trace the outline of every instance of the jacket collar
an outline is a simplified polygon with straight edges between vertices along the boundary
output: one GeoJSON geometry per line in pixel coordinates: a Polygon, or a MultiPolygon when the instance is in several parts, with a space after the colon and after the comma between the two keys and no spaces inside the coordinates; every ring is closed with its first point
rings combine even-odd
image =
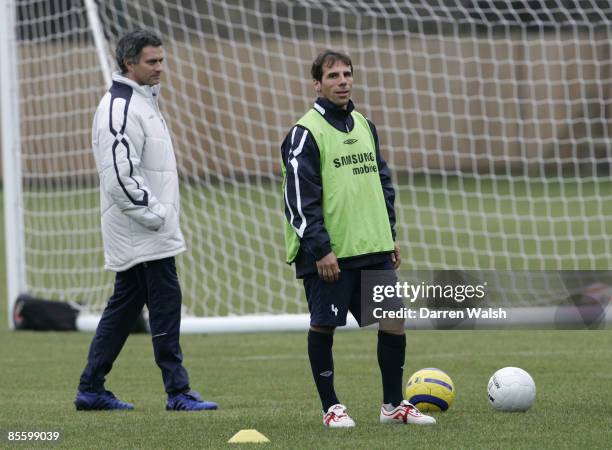
{"type": "Polygon", "coordinates": [[[160,84],[152,86],[144,85],[140,85],[134,81],[124,76],[119,72],[114,72],[112,75],[112,80],[129,86],[135,91],[146,97],[152,99],[157,100],[160,90],[160,84]]]}
{"type": "Polygon", "coordinates": [[[343,109],[337,106],[325,97],[318,97],[313,106],[313,108],[321,114],[326,120],[330,124],[340,131],[344,132],[348,132],[353,129],[354,123],[351,113],[355,108],[351,99],[347,105],[347,109],[343,109]]]}

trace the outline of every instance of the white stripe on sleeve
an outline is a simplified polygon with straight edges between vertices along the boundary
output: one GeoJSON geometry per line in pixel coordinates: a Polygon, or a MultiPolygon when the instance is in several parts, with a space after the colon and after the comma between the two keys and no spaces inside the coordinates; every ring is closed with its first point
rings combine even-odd
{"type": "MultiPolygon", "coordinates": [[[[299,184],[298,169],[298,162],[296,157],[302,152],[308,132],[308,130],[304,130],[302,137],[297,147],[290,152],[289,162],[293,168],[297,206],[297,212],[301,220],[301,224],[299,228],[296,228],[293,223],[294,215],[293,211],[288,201],[288,195],[285,187],[285,200],[290,212],[290,223],[300,238],[302,238],[305,229],[307,225],[305,216],[303,215],[299,184]],[[290,157],[292,153],[293,157],[290,157]]],[[[291,143],[293,148],[295,134],[297,127],[295,127],[292,135],[292,139],[291,143]]]]}

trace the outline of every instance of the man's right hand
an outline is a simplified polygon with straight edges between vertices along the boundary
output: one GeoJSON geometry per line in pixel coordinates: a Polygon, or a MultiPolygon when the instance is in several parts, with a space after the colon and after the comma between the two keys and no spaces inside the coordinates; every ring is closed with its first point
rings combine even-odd
{"type": "Polygon", "coordinates": [[[340,269],[337,260],[336,256],[333,251],[322,258],[316,262],[317,269],[319,277],[326,282],[333,282],[338,281],[340,273],[340,269]]]}

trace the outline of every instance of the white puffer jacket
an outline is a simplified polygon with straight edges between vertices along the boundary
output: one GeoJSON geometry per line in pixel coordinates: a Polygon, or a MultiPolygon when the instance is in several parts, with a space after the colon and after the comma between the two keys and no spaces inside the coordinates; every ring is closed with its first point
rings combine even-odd
{"type": "Polygon", "coordinates": [[[112,86],[102,99],[95,114],[92,130],[92,145],[100,180],[101,217],[105,259],[105,268],[115,271],[124,271],[139,263],[177,255],[186,249],[185,242],[179,226],[179,190],[175,156],[167,125],[158,107],[159,86],[143,86],[115,72],[112,86]]]}

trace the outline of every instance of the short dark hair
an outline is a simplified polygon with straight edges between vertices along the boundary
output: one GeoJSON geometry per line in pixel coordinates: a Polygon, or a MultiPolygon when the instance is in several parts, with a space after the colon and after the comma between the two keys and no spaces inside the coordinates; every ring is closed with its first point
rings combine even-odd
{"type": "Polygon", "coordinates": [[[138,29],[129,32],[120,38],[115,51],[117,64],[122,73],[126,73],[127,71],[126,61],[133,63],[137,63],[141,52],[144,47],[149,46],[158,47],[162,45],[162,41],[158,35],[151,31],[142,29],[138,29]]]}
{"type": "Polygon", "coordinates": [[[351,67],[351,72],[353,72],[353,66],[351,60],[349,56],[343,53],[336,51],[330,50],[326,50],[319,54],[314,61],[311,68],[311,74],[313,79],[318,81],[322,81],[323,71],[324,66],[330,67],[334,65],[336,61],[340,61],[351,67]]]}

